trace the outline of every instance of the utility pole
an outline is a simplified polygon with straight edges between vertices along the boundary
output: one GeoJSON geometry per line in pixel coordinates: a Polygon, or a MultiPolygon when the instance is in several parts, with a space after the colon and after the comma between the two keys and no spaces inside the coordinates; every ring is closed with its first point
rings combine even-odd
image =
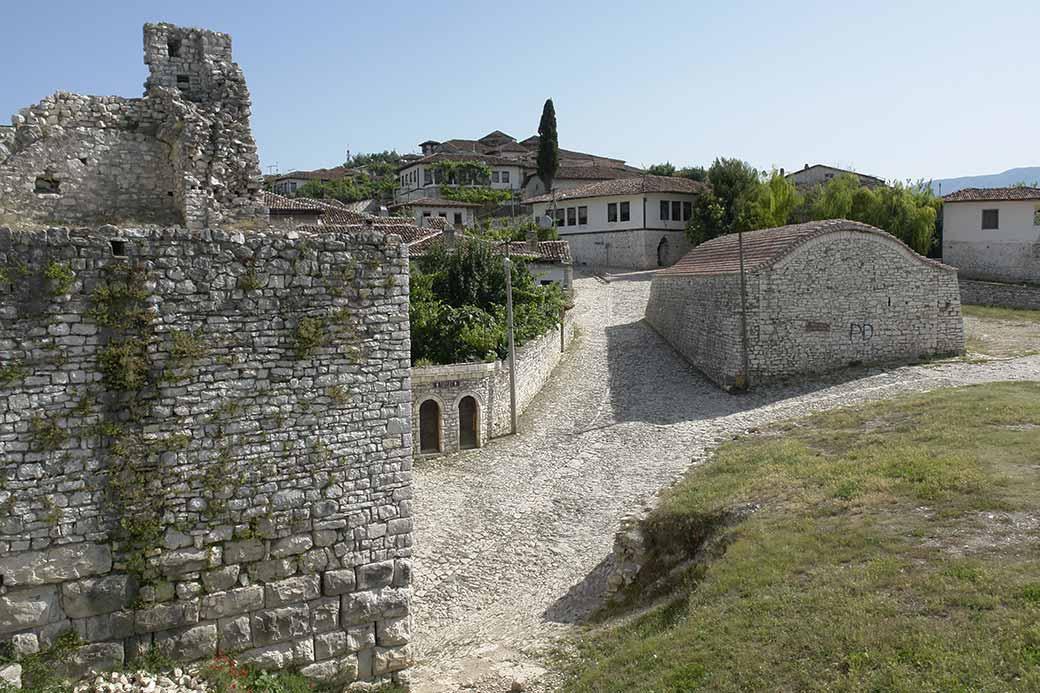
{"type": "Polygon", "coordinates": [[[511,260],[509,256],[509,241],[507,238],[506,245],[507,253],[504,259],[506,277],[507,322],[509,357],[510,389],[511,433],[516,434],[518,429],[517,422],[516,370],[513,315],[513,309],[511,279],[511,260]]]}
{"type": "Polygon", "coordinates": [[[749,347],[747,317],[747,297],[745,273],[745,263],[743,237],[743,232],[738,230],[738,249],[740,272],[741,308],[742,350],[743,380],[742,389],[749,389],[750,385],[749,380],[749,347]]]}

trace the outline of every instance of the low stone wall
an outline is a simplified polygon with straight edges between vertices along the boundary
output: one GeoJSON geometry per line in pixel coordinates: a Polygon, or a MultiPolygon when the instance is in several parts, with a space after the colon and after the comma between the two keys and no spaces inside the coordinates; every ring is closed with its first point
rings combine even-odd
{"type": "Polygon", "coordinates": [[[1040,286],[1033,285],[1013,284],[963,279],[959,281],[962,304],[993,306],[1020,309],[1040,310],[1040,286]]]}
{"type": "MultiPolygon", "coordinates": [[[[509,360],[490,363],[458,364],[439,366],[413,367],[412,372],[412,434],[414,455],[421,455],[420,408],[424,402],[431,399],[439,404],[440,451],[436,454],[459,451],[460,428],[459,405],[464,397],[471,396],[477,401],[479,422],[477,434],[480,446],[491,439],[511,432],[509,360]]],[[[561,327],[557,327],[517,349],[517,375],[516,379],[518,412],[522,414],[547,381],[562,356],[561,339],[561,327]]],[[[567,313],[563,327],[563,344],[568,344],[574,335],[574,319],[567,313]]]]}
{"type": "Polygon", "coordinates": [[[655,269],[659,267],[657,251],[662,240],[667,239],[664,266],[671,266],[691,248],[682,230],[629,229],[606,232],[591,232],[561,233],[561,238],[569,243],[575,266],[591,268],[623,268],[636,270],[655,269]]]}
{"type": "Polygon", "coordinates": [[[221,230],[102,228],[21,232],[0,228],[0,625],[0,637],[23,655],[48,646],[59,633],[72,630],[88,643],[75,654],[69,674],[117,666],[151,648],[185,662],[228,651],[266,668],[292,667],[315,679],[338,682],[399,680],[410,661],[411,449],[407,254],[398,237],[372,232],[227,233],[221,230]]]}

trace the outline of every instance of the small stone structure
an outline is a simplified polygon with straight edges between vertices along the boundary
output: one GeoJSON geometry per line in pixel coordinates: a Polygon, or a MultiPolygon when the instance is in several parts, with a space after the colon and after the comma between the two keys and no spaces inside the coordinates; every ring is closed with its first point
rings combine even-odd
{"type": "Polygon", "coordinates": [[[1017,309],[1040,310],[1040,285],[1014,284],[1009,283],[980,281],[961,278],[959,282],[962,304],[967,305],[979,305],[1003,307],[1017,309]]]}
{"type": "Polygon", "coordinates": [[[646,313],[647,321],[683,356],[722,388],[744,387],[786,377],[830,371],[854,364],[896,362],[964,352],[964,340],[956,269],[918,255],[890,234],[865,224],[843,220],[830,220],[743,233],[746,287],[746,317],[748,374],[744,374],[740,259],[737,235],[723,236],[696,247],[676,265],[655,274],[646,313]]]}
{"type": "Polygon", "coordinates": [[[116,666],[150,648],[187,662],[227,651],[265,668],[293,667],[322,682],[403,682],[410,661],[411,445],[407,251],[399,236],[329,227],[251,234],[177,228],[106,228],[0,232],[0,639],[23,655],[48,646],[60,632],[74,630],[88,643],[73,656],[69,675],[116,666]]]}
{"type": "MultiPolygon", "coordinates": [[[[507,360],[488,363],[470,363],[417,367],[412,367],[412,438],[415,457],[432,456],[482,446],[492,438],[510,433],[511,426],[509,366],[507,360]]],[[[562,327],[557,327],[517,349],[517,394],[518,412],[522,413],[546,383],[561,357],[564,348],[573,336],[573,319],[567,314],[562,327]]]]}
{"type": "Polygon", "coordinates": [[[0,215],[23,222],[181,224],[200,229],[265,215],[259,197],[261,180],[256,147],[249,125],[250,97],[242,72],[231,56],[231,36],[222,33],[163,24],[144,25],[144,56],[149,69],[144,98],[98,97],[59,92],[11,117],[14,128],[0,128],[0,215]]]}

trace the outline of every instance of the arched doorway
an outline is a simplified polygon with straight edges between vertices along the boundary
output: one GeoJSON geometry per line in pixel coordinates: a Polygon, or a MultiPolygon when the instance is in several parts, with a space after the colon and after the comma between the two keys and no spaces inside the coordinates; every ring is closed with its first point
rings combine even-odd
{"type": "Polygon", "coordinates": [[[669,243],[667,238],[662,238],[657,248],[657,264],[660,268],[667,265],[669,253],[669,243]]]}
{"type": "Polygon", "coordinates": [[[459,441],[460,449],[471,449],[479,446],[478,422],[478,407],[475,398],[471,396],[464,396],[459,403],[459,441]]]}
{"type": "Polygon", "coordinates": [[[435,453],[441,451],[440,434],[440,407],[434,399],[428,399],[421,404],[419,412],[420,446],[420,453],[435,453]]]}

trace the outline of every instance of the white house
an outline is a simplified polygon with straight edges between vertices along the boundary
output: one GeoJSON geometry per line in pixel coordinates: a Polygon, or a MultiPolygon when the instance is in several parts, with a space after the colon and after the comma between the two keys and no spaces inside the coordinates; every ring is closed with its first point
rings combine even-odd
{"type": "Polygon", "coordinates": [[[692,213],[693,204],[699,194],[709,188],[706,184],[684,178],[645,175],[641,176],[598,182],[534,197],[525,202],[531,204],[535,218],[548,216],[554,220],[560,238],[568,241],[575,265],[646,269],[672,265],[690,249],[684,231],[692,213]]]}
{"type": "Polygon", "coordinates": [[[429,227],[431,219],[439,218],[444,220],[456,227],[472,227],[475,223],[475,212],[481,205],[439,198],[430,198],[418,197],[391,206],[389,211],[407,210],[407,214],[414,218],[416,225],[429,227]]]}
{"type": "Polygon", "coordinates": [[[966,188],[943,197],[943,262],[958,268],[962,277],[994,281],[1040,283],[1040,188],[1026,187],[1004,188],[966,188]]]}

